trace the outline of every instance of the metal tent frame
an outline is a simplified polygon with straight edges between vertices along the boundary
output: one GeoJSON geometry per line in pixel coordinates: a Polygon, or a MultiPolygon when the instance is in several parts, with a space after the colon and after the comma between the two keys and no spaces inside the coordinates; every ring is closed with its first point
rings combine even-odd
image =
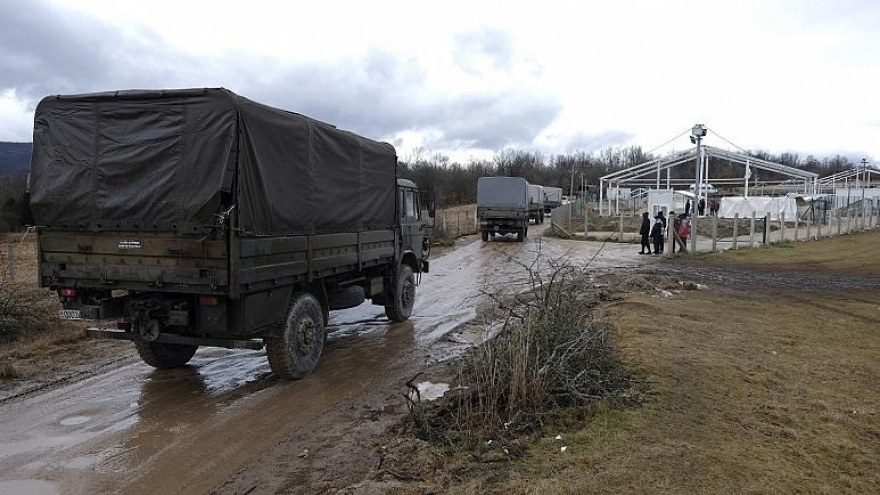
{"type": "MultiPolygon", "coordinates": [[[[694,164],[697,157],[697,149],[693,148],[685,151],[675,152],[669,155],[602,176],[600,180],[599,215],[611,214],[611,200],[605,197],[606,183],[608,187],[619,187],[623,184],[656,175],[656,189],[661,189],[662,172],[666,171],[666,189],[671,189],[670,169],[685,164],[694,164]],[[604,207],[607,201],[607,213],[604,207]]],[[[702,184],[708,184],[708,163],[709,157],[714,157],[743,165],[747,171],[753,168],[785,175],[798,181],[803,181],[803,194],[815,194],[818,189],[818,174],[758,158],[742,153],[729,151],[710,146],[701,146],[702,184]]],[[[619,211],[619,199],[615,198],[615,211],[619,211]]],[[[748,186],[748,177],[744,178],[746,189],[748,186]]]]}
{"type": "Polygon", "coordinates": [[[851,169],[840,172],[818,179],[818,187],[820,191],[828,191],[833,192],[836,186],[862,188],[863,187],[871,187],[876,184],[874,175],[880,178],[880,170],[874,168],[862,167],[851,169]]]}

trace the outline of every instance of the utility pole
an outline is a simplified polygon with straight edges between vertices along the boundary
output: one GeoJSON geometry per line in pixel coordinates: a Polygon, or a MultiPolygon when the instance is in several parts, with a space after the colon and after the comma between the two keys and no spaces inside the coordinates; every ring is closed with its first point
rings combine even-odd
{"type": "MultiPolygon", "coordinates": [[[[702,193],[702,183],[701,176],[702,168],[701,145],[701,140],[707,133],[706,127],[701,124],[696,124],[692,129],[691,142],[696,145],[695,174],[694,200],[692,204],[692,212],[696,211],[698,200],[702,193]]],[[[697,249],[696,221],[691,221],[691,253],[696,255],[697,249]]],[[[697,218],[697,215],[692,215],[693,220],[697,218]]]]}

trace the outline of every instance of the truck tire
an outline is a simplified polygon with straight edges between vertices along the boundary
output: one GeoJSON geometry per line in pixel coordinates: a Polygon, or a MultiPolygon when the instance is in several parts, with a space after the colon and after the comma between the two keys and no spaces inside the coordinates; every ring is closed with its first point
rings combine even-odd
{"type": "Polygon", "coordinates": [[[194,355],[199,346],[195,345],[176,344],[142,341],[135,341],[134,344],[141,359],[147,364],[158,369],[169,369],[184,366],[194,355]]]}
{"type": "Polygon", "coordinates": [[[544,212],[542,211],[539,216],[540,220],[539,223],[542,224],[543,224],[544,220],[544,212]]]}
{"type": "Polygon", "coordinates": [[[329,310],[335,310],[346,309],[358,306],[365,301],[365,296],[363,287],[358,285],[352,285],[327,292],[329,310]]]}
{"type": "Polygon", "coordinates": [[[407,265],[403,264],[398,271],[392,285],[392,292],[390,295],[390,300],[385,306],[385,312],[387,317],[391,320],[397,322],[402,322],[406,320],[410,317],[414,305],[415,293],[415,281],[412,268],[407,265]]]}
{"type": "Polygon", "coordinates": [[[489,232],[487,231],[481,231],[481,235],[482,241],[487,242],[489,239],[489,232]]]}
{"type": "Polygon", "coordinates": [[[517,233],[517,242],[523,242],[523,241],[525,234],[525,228],[521,228],[517,233]]]}
{"type": "Polygon", "coordinates": [[[267,355],[271,370],[279,377],[287,379],[300,379],[311,373],[316,367],[323,349],[325,336],[323,313],[320,303],[313,295],[303,292],[298,292],[293,295],[286,319],[277,333],[264,339],[267,350],[267,355]]]}

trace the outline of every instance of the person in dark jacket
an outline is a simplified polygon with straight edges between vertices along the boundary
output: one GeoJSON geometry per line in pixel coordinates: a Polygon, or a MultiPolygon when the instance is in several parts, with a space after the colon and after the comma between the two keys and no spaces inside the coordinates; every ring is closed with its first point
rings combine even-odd
{"type": "Polygon", "coordinates": [[[661,237],[660,248],[660,255],[664,252],[665,245],[665,241],[664,241],[666,233],[667,227],[667,219],[664,215],[663,211],[659,211],[655,218],[662,223],[661,237]]]}
{"type": "Polygon", "coordinates": [[[659,214],[655,219],[655,221],[650,233],[650,237],[653,239],[654,249],[653,254],[657,255],[662,253],[663,248],[664,234],[664,223],[661,219],[659,214]]]}
{"type": "Polygon", "coordinates": [[[651,228],[651,224],[648,212],[644,212],[642,216],[643,216],[642,224],[639,232],[641,236],[641,249],[639,254],[651,254],[651,245],[649,239],[650,232],[651,228]]]}
{"type": "Polygon", "coordinates": [[[698,201],[697,208],[698,214],[700,217],[704,216],[705,210],[705,202],[704,198],[700,198],[699,203],[698,201]]]}

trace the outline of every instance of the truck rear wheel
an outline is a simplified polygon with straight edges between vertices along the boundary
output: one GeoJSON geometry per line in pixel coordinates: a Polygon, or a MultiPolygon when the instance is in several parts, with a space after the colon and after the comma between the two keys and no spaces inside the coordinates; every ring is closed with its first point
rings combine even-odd
{"type": "Polygon", "coordinates": [[[489,232],[487,231],[482,231],[481,234],[482,241],[484,241],[485,242],[489,240],[489,232]]]}
{"type": "Polygon", "coordinates": [[[300,379],[311,373],[316,367],[322,353],[325,337],[323,313],[320,303],[312,294],[300,292],[293,295],[291,304],[285,321],[277,333],[264,339],[267,350],[267,355],[271,370],[278,376],[288,379],[300,379]]]}
{"type": "Polygon", "coordinates": [[[403,264],[398,271],[392,286],[392,291],[390,299],[385,306],[385,313],[390,320],[397,322],[402,322],[408,319],[411,315],[414,304],[415,294],[415,281],[412,268],[407,265],[403,264]]]}
{"type": "Polygon", "coordinates": [[[197,345],[174,344],[166,343],[142,341],[135,341],[134,344],[141,359],[147,364],[158,369],[167,369],[180,367],[188,363],[198,349],[197,345]]]}

